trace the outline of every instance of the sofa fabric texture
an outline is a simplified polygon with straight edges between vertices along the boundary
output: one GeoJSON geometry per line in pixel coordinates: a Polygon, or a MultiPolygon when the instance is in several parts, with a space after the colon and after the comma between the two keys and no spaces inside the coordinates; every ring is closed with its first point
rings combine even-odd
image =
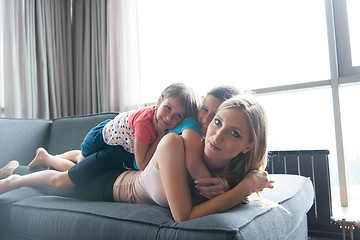
{"type": "MultiPolygon", "coordinates": [[[[307,221],[306,214],[313,204],[314,192],[310,179],[295,175],[272,174],[271,178],[275,179],[275,189],[265,189],[261,194],[262,202],[256,195],[252,196],[249,204],[238,206],[224,213],[211,215],[180,223],[175,223],[168,208],[161,207],[156,205],[89,201],[78,196],[74,190],[64,192],[42,187],[24,187],[0,195],[0,239],[185,239],[307,239],[307,221]]],[[[45,148],[52,154],[57,154],[74,149],[79,149],[83,138],[91,128],[104,120],[114,118],[117,113],[105,113],[85,116],[62,118],[51,121],[47,120],[21,119],[0,119],[0,168],[13,159],[17,159],[22,165],[26,165],[34,158],[36,149],[41,146],[45,148]]]]}

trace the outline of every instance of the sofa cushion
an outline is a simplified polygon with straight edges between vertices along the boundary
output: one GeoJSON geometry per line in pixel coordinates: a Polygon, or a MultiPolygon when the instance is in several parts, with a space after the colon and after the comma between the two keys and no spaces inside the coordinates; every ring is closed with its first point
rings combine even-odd
{"type": "MultiPolygon", "coordinates": [[[[42,195],[39,191],[34,188],[27,187],[23,187],[0,195],[0,233],[3,233],[8,231],[9,223],[8,219],[10,215],[11,208],[13,203],[29,197],[41,196],[42,195]]],[[[1,236],[0,234],[0,238],[1,240],[1,236]]]]}
{"type": "Polygon", "coordinates": [[[21,238],[25,236],[36,239],[253,239],[256,235],[256,239],[269,239],[274,235],[278,239],[307,239],[306,220],[306,213],[311,207],[314,194],[311,182],[308,178],[292,175],[270,175],[275,181],[275,190],[266,189],[261,194],[266,204],[262,204],[258,199],[253,201],[249,204],[238,206],[224,213],[211,215],[189,221],[178,223],[174,222],[168,209],[156,205],[121,203],[114,203],[94,202],[71,199],[57,196],[35,196],[14,203],[11,209],[9,229],[11,235],[21,238]]]}

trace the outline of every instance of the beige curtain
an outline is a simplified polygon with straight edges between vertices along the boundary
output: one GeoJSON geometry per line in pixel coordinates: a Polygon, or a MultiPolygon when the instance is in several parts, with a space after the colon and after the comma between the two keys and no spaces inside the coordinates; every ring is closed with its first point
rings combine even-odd
{"type": "Polygon", "coordinates": [[[106,9],[106,1],[102,0],[94,0],[90,1],[86,0],[77,0],[73,2],[73,22],[74,70],[75,92],[75,110],[76,114],[89,114],[107,111],[106,92],[106,9]]]}
{"type": "Polygon", "coordinates": [[[25,16],[23,12],[25,9],[25,2],[21,1],[15,1],[5,0],[0,2],[2,3],[0,16],[2,25],[1,30],[1,38],[2,60],[1,58],[2,72],[1,76],[3,87],[7,90],[3,92],[3,101],[4,107],[3,112],[4,116],[15,117],[31,117],[36,110],[33,109],[34,105],[31,97],[34,84],[33,78],[36,74],[35,70],[31,75],[29,63],[33,60],[30,55],[29,46],[27,40],[32,38],[31,33],[25,30],[27,25],[26,16],[31,20],[32,16],[28,16],[34,12],[28,11],[25,16]],[[20,80],[24,78],[24,82],[20,80]]]}
{"type": "Polygon", "coordinates": [[[0,117],[35,118],[51,119],[64,116],[88,114],[109,111],[124,111],[139,107],[139,74],[136,0],[91,0],[0,0],[1,63],[0,85],[0,117]]]}
{"type": "Polygon", "coordinates": [[[72,51],[71,41],[67,41],[70,37],[71,32],[70,5],[70,0],[52,1],[46,0],[40,1],[2,0],[1,17],[2,31],[1,38],[1,42],[3,46],[3,58],[6,60],[2,63],[4,90],[4,117],[11,117],[36,118],[43,118],[47,119],[70,115],[74,114],[73,104],[73,87],[71,51],[72,51]]]}
{"type": "Polygon", "coordinates": [[[136,0],[108,0],[108,4],[107,29],[108,33],[107,46],[107,89],[108,93],[107,100],[109,104],[108,107],[110,111],[126,111],[139,107],[140,95],[140,87],[139,64],[137,16],[137,11],[136,0]]]}

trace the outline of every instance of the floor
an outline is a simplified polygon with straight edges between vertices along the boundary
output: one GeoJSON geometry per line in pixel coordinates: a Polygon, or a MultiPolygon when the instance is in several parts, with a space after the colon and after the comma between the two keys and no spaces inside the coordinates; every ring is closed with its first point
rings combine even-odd
{"type": "Polygon", "coordinates": [[[358,222],[358,226],[360,229],[360,185],[355,188],[353,188],[351,192],[349,194],[349,206],[347,207],[341,207],[340,198],[340,194],[338,189],[332,189],[332,207],[333,219],[336,220],[346,219],[348,221],[354,221],[358,222]]]}
{"type": "Polygon", "coordinates": [[[309,237],[309,240],[335,240],[332,238],[327,238],[313,237],[309,237]]]}
{"type": "MultiPolygon", "coordinates": [[[[360,185],[359,185],[355,187],[354,187],[350,193],[349,191],[349,206],[347,207],[342,207],[340,201],[340,194],[339,189],[335,188],[336,189],[332,188],[332,219],[335,221],[340,221],[345,218],[348,223],[348,224],[352,224],[356,225],[357,231],[360,229],[360,185]]],[[[332,238],[314,237],[310,236],[308,240],[332,240],[337,239],[342,240],[342,238],[332,238]]],[[[357,239],[359,239],[357,234],[356,240],[357,239]]],[[[349,235],[347,239],[348,239],[350,240],[350,239],[349,235]]],[[[339,225],[340,227],[340,222],[339,225]]]]}

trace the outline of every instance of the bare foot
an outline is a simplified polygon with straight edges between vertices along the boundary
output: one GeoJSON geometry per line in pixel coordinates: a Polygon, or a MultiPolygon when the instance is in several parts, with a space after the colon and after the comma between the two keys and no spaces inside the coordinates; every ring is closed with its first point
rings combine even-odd
{"type": "Polygon", "coordinates": [[[9,191],[13,190],[14,188],[11,183],[16,179],[20,177],[20,175],[16,174],[14,174],[4,179],[0,180],[0,194],[2,194],[9,191]]]}
{"type": "Polygon", "coordinates": [[[28,164],[29,169],[31,169],[40,166],[47,166],[46,160],[49,155],[47,151],[43,148],[41,147],[36,150],[36,155],[34,159],[28,164]]]}
{"type": "Polygon", "coordinates": [[[7,165],[6,165],[2,168],[0,170],[0,179],[3,179],[8,177],[13,174],[14,170],[19,166],[19,162],[15,160],[10,161],[7,165]]]}

